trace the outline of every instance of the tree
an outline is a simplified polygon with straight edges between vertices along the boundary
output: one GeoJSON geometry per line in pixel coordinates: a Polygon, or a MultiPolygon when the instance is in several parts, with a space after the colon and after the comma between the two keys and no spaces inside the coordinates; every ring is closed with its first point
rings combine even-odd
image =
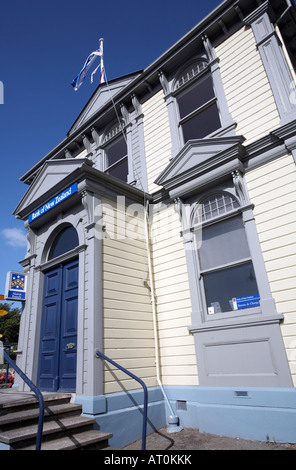
{"type": "Polygon", "coordinates": [[[13,307],[13,304],[0,303],[0,310],[5,310],[9,313],[7,315],[0,317],[0,335],[3,335],[0,340],[4,343],[17,343],[18,341],[20,323],[21,311],[19,308],[13,307]]]}

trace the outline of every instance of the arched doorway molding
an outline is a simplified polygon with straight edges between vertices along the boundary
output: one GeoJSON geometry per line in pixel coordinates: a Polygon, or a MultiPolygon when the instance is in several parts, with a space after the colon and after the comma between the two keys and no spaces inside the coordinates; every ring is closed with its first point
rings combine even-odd
{"type": "MultiPolygon", "coordinates": [[[[40,258],[40,266],[41,270],[47,269],[49,264],[53,264],[55,263],[55,259],[49,260],[49,256],[52,245],[57,236],[67,227],[74,227],[77,233],[78,239],[78,245],[74,249],[77,254],[82,251],[86,248],[85,241],[85,236],[83,227],[80,221],[77,217],[69,216],[65,221],[60,221],[48,228],[46,239],[42,240],[44,245],[40,258]]],[[[57,262],[61,262],[62,258],[68,259],[71,255],[72,249],[68,253],[66,252],[60,256],[56,260],[57,262]]],[[[76,254],[73,252],[72,256],[76,254]]]]}
{"type": "MultiPolygon", "coordinates": [[[[64,220],[60,218],[53,224],[47,227],[43,234],[39,236],[40,243],[44,247],[40,251],[36,261],[36,269],[35,278],[39,286],[39,291],[37,304],[36,327],[36,345],[38,347],[34,354],[36,360],[39,356],[39,351],[40,337],[42,318],[42,311],[44,291],[44,287],[45,273],[59,264],[63,264],[75,259],[79,259],[79,276],[78,299],[78,332],[83,331],[85,304],[84,296],[85,284],[85,253],[87,248],[85,232],[80,214],[79,215],[69,214],[64,220]],[[54,242],[57,238],[67,227],[72,227],[76,230],[78,238],[78,245],[74,248],[64,253],[59,256],[49,260],[50,251],[54,242]]],[[[83,364],[83,335],[78,333],[77,341],[77,378],[76,393],[82,393],[82,385],[78,379],[82,376],[83,364]]],[[[33,375],[37,378],[37,367],[33,375]]]]}

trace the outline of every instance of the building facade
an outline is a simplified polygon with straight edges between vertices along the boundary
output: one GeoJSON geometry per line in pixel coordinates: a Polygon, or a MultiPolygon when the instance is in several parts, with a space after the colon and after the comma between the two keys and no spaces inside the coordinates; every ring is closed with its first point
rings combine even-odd
{"type": "Polygon", "coordinates": [[[296,380],[296,82],[296,8],[287,0],[226,0],[146,69],[99,85],[62,142],[21,178],[29,187],[15,211],[16,217],[24,221],[28,234],[27,254],[21,264],[28,275],[29,294],[22,317],[17,364],[45,391],[69,391],[83,407],[83,413],[96,417],[97,427],[114,433],[113,445],[122,446],[140,437],[143,397],[138,383],[96,356],[97,349],[142,379],[149,389],[148,431],[166,426],[169,416],[178,417],[181,426],[197,428],[201,431],[252,439],[295,442],[296,406],[295,390],[296,380]]]}

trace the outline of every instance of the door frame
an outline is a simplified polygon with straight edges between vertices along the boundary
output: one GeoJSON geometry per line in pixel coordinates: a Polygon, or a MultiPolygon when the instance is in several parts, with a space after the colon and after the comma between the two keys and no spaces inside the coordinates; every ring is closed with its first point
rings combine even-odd
{"type": "Polygon", "coordinates": [[[41,315],[40,322],[39,349],[37,371],[37,383],[39,387],[45,391],[51,391],[55,392],[60,391],[68,391],[74,393],[76,392],[77,383],[78,355],[78,338],[79,326],[78,321],[79,299],[79,256],[74,258],[68,259],[61,262],[54,263],[54,265],[44,271],[42,278],[43,279],[42,300],[41,315]],[[65,268],[69,264],[77,262],[78,275],[77,290],[77,302],[76,325],[76,357],[75,380],[75,385],[74,389],[68,390],[60,387],[61,373],[62,367],[61,363],[62,355],[62,335],[63,329],[62,325],[63,317],[63,303],[65,299],[65,268]],[[58,299],[58,311],[59,309],[57,320],[58,324],[56,327],[56,335],[58,343],[57,346],[54,370],[58,372],[54,378],[53,377],[54,390],[48,390],[40,385],[41,361],[42,356],[41,351],[41,345],[43,338],[43,327],[45,303],[45,284],[46,274],[60,269],[60,272],[58,282],[58,287],[61,291],[58,299]]]}

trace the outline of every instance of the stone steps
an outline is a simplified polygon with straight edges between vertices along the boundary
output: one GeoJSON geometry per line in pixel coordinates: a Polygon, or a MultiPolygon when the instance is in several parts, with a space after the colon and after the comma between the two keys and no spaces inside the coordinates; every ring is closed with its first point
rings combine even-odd
{"type": "MultiPolygon", "coordinates": [[[[96,449],[101,449],[108,448],[108,441],[112,436],[112,434],[93,429],[94,423],[94,419],[81,416],[83,406],[71,403],[70,404],[71,394],[46,394],[44,397],[45,408],[42,443],[41,450],[69,450],[89,448],[96,449]]],[[[0,443],[4,444],[12,450],[34,450],[35,448],[38,427],[39,409],[39,404],[36,398],[33,397],[28,399],[9,403],[2,404],[0,408],[0,443]]]]}

